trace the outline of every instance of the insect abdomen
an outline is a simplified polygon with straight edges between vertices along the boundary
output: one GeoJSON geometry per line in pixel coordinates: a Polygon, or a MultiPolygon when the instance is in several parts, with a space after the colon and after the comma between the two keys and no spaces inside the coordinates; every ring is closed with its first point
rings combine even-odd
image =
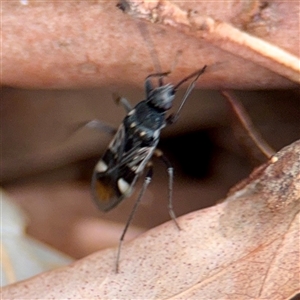
{"type": "Polygon", "coordinates": [[[112,154],[110,149],[108,149],[103,157],[97,164],[94,171],[92,182],[92,189],[94,192],[94,199],[100,209],[104,211],[108,211],[116,206],[123,198],[127,197],[131,194],[132,190],[133,183],[135,180],[136,174],[133,172],[125,165],[121,167],[116,166],[114,167],[110,165],[111,161],[107,161],[112,154]]]}

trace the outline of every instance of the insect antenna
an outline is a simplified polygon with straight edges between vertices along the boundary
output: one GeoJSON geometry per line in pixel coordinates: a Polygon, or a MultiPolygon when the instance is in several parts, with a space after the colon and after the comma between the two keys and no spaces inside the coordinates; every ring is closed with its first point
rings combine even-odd
{"type": "Polygon", "coordinates": [[[139,21],[138,27],[142,36],[142,37],[147,45],[148,50],[152,60],[155,72],[160,73],[162,73],[162,70],[161,65],[158,58],[158,54],[156,49],[154,46],[153,41],[151,38],[147,25],[141,21],[139,21]]]}
{"type": "Polygon", "coordinates": [[[146,77],[146,80],[152,77],[159,77],[159,82],[158,80],[159,86],[160,87],[164,85],[163,80],[163,78],[169,75],[170,74],[170,70],[169,72],[159,73],[155,73],[151,74],[146,77]]]}
{"type": "Polygon", "coordinates": [[[146,79],[148,79],[152,77],[161,77],[162,78],[167,76],[171,73],[169,72],[164,72],[162,73],[154,73],[147,76],[146,79]]]}
{"type": "Polygon", "coordinates": [[[179,87],[181,85],[185,82],[194,77],[195,76],[196,76],[194,80],[192,82],[189,87],[189,89],[191,85],[192,86],[194,87],[194,83],[198,80],[199,76],[203,74],[207,66],[205,65],[203,68],[191,74],[183,79],[178,83],[174,86],[174,90],[176,91],[179,87]]]}
{"type": "MultiPolygon", "coordinates": [[[[160,87],[164,85],[163,78],[167,76],[172,72],[170,71],[166,72],[162,72],[162,70],[160,62],[158,58],[158,54],[155,46],[149,32],[147,25],[141,21],[139,21],[138,26],[138,27],[143,38],[147,46],[151,59],[153,63],[154,69],[156,73],[151,74],[147,76],[147,78],[154,77],[159,77],[158,82],[159,87],[160,87]]],[[[173,65],[172,70],[174,67],[173,65]]]]}

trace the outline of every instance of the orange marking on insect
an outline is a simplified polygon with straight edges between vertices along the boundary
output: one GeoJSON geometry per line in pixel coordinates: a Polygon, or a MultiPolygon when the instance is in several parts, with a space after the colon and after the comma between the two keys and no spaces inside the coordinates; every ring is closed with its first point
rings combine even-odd
{"type": "Polygon", "coordinates": [[[95,183],[95,187],[96,193],[100,202],[109,202],[113,197],[115,194],[115,193],[111,186],[108,185],[99,180],[98,179],[95,183]]]}

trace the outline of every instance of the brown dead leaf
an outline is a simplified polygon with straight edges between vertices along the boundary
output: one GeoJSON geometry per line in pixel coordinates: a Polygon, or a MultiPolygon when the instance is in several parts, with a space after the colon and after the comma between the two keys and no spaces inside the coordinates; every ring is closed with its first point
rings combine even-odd
{"type": "MultiPolygon", "coordinates": [[[[149,1],[139,0],[130,0],[122,2],[127,4],[124,8],[129,14],[152,21],[170,25],[176,28],[200,39],[201,38],[218,47],[235,55],[249,60],[255,63],[265,67],[295,82],[300,82],[300,63],[299,58],[284,50],[260,38],[251,35],[242,31],[228,23],[217,20],[202,13],[203,9],[198,10],[196,5],[189,11],[174,1],[164,0],[149,1]]],[[[257,14],[261,14],[264,9],[268,8],[269,4],[254,1],[252,8],[248,7],[248,23],[256,14],[256,18],[261,18],[257,14]]],[[[233,0],[230,4],[234,5],[233,0]]]]}
{"type": "Polygon", "coordinates": [[[44,1],[27,0],[23,1],[3,1],[2,6],[2,84],[18,87],[43,88],[68,88],[92,86],[123,85],[142,85],[145,77],[154,70],[154,63],[149,52],[149,48],[138,27],[137,19],[141,17],[156,23],[147,23],[162,69],[169,70],[178,56],[176,67],[172,75],[172,81],[176,82],[205,64],[209,66],[206,73],[198,83],[198,87],[213,88],[237,88],[242,89],[292,87],[299,83],[299,5],[297,1],[194,1],[169,1],[163,0],[149,1],[131,0],[125,2],[130,4],[130,11],[135,17],[122,13],[116,6],[117,1],[44,1]]]}
{"type": "Polygon", "coordinates": [[[116,249],[110,249],[93,254],[69,266],[43,274],[3,289],[2,299],[161,299],[270,299],[274,300],[289,299],[300,291],[299,240],[300,169],[300,140],[278,152],[261,172],[256,172],[242,189],[238,186],[224,202],[216,206],[186,215],[178,219],[182,230],[178,231],[171,221],[147,232],[123,247],[121,257],[120,274],[114,274],[116,249]]]}

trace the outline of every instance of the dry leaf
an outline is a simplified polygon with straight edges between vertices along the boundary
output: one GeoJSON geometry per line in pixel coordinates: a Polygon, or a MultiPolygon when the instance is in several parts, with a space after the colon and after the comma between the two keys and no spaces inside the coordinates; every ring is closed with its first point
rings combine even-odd
{"type": "Polygon", "coordinates": [[[300,290],[299,239],[300,161],[300,140],[278,152],[266,165],[255,171],[245,182],[233,189],[225,201],[213,207],[185,215],[178,220],[182,230],[178,231],[171,221],[147,232],[123,247],[121,257],[120,274],[114,274],[116,249],[110,249],[93,254],[67,267],[46,273],[3,289],[2,299],[88,299],[248,299],[289,299],[300,290]]]}
{"type": "Polygon", "coordinates": [[[141,36],[137,19],[141,17],[161,24],[146,24],[163,69],[168,71],[178,59],[171,80],[175,82],[206,64],[210,67],[198,83],[198,87],[213,88],[267,88],[294,87],[299,81],[299,1],[257,1],[167,1],[163,0],[147,1],[126,0],[134,17],[124,13],[116,7],[116,1],[45,1],[24,0],[20,1],[3,1],[2,6],[2,85],[36,88],[69,88],[89,86],[126,85],[142,85],[145,77],[155,69],[145,38],[141,36]]]}
{"type": "MultiPolygon", "coordinates": [[[[300,82],[299,72],[300,72],[299,58],[284,50],[264,40],[242,31],[228,23],[213,19],[212,17],[203,14],[203,8],[200,3],[201,11],[196,5],[189,10],[174,1],[162,0],[151,1],[137,0],[121,1],[125,6],[122,8],[131,15],[146,19],[153,22],[157,22],[170,25],[188,34],[205,40],[214,45],[239,57],[242,57],[267,68],[295,82],[300,82]]],[[[248,22],[262,18],[263,10],[270,9],[270,4],[254,1],[252,7],[248,7],[248,22]]],[[[232,0],[230,4],[234,6],[235,3],[232,0]]]]}

